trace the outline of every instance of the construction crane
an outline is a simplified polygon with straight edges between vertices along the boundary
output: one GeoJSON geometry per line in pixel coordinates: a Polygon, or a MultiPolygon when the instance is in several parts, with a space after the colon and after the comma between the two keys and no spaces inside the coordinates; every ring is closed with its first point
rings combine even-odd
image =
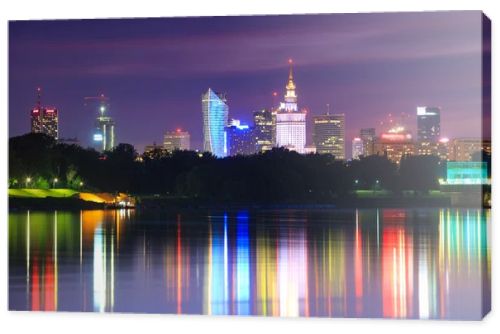
{"type": "Polygon", "coordinates": [[[94,96],[84,97],[84,106],[88,106],[88,103],[92,101],[96,101],[96,100],[100,102],[100,106],[99,110],[101,114],[101,116],[103,116],[106,109],[106,106],[109,100],[109,97],[108,97],[103,94],[98,95],[100,96],[94,96]]]}

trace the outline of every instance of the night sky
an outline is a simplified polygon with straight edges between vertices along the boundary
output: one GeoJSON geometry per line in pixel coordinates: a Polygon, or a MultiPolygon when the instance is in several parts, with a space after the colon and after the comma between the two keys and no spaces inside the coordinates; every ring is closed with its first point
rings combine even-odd
{"type": "Polygon", "coordinates": [[[146,144],[161,143],[164,132],[180,127],[191,132],[192,148],[202,148],[201,94],[209,88],[227,93],[230,117],[250,123],[252,111],[273,105],[272,91],[278,92],[276,103],[282,100],[288,73],[287,59],[293,58],[299,107],[308,109],[308,138],[311,142],[311,115],[325,113],[328,102],[333,113],[346,113],[346,146],[350,152],[350,143],[361,127],[376,126],[378,131],[382,130],[381,121],[387,121],[389,115],[409,114],[408,125],[415,132],[417,105],[438,106],[442,108],[442,135],[449,137],[480,136],[481,78],[481,13],[477,11],[390,14],[354,14],[196,18],[18,21],[9,23],[9,136],[19,135],[30,131],[29,113],[36,100],[35,87],[43,88],[42,104],[59,108],[59,137],[77,137],[83,146],[90,145],[96,113],[85,108],[83,98],[103,93],[111,99],[111,116],[115,119],[117,142],[132,143],[140,152],[146,144]]]}

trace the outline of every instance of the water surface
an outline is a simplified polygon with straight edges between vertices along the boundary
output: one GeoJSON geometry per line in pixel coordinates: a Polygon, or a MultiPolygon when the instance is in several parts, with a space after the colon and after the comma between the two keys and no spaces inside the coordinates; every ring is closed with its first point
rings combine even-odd
{"type": "Polygon", "coordinates": [[[209,210],[194,212],[137,212],[133,210],[28,212],[13,212],[9,214],[9,309],[15,310],[122,312],[325,317],[365,317],[441,319],[479,319],[490,309],[490,266],[488,238],[491,211],[476,209],[362,209],[358,210],[297,210],[214,212],[209,210]]]}

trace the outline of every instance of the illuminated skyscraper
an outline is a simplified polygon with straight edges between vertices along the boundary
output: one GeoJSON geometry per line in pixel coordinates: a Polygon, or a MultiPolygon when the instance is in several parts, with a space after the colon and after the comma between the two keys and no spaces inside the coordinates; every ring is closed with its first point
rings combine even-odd
{"type": "Polygon", "coordinates": [[[190,135],[188,131],[183,131],[180,129],[176,129],[175,131],[167,132],[164,136],[163,148],[167,151],[171,152],[175,150],[190,150],[190,135]]]}
{"type": "Polygon", "coordinates": [[[250,155],[256,152],[254,128],[252,128],[247,125],[242,125],[238,121],[227,127],[226,130],[227,155],[250,155]]]}
{"type": "Polygon", "coordinates": [[[286,93],[284,97],[284,102],[281,103],[279,109],[276,114],[276,146],[283,147],[296,151],[300,153],[304,153],[306,142],[306,111],[299,111],[297,105],[297,96],[295,91],[296,87],[293,80],[292,59],[289,60],[290,67],[288,81],[286,88],[286,93]]]}
{"type": "Polygon", "coordinates": [[[103,95],[94,98],[99,101],[97,106],[98,110],[98,117],[96,118],[95,129],[96,127],[93,137],[94,144],[97,150],[102,152],[112,150],[115,146],[115,125],[113,119],[109,116],[107,116],[109,105],[107,102],[108,98],[103,95]]]}
{"type": "Polygon", "coordinates": [[[255,111],[253,114],[255,127],[254,129],[256,149],[257,152],[263,152],[269,150],[271,150],[274,145],[273,140],[275,128],[275,122],[273,119],[274,115],[269,109],[264,109],[259,111],[255,111]]]}
{"type": "Polygon", "coordinates": [[[361,155],[362,157],[364,154],[364,145],[362,139],[358,137],[355,137],[352,142],[352,159],[359,159],[361,155]]]}
{"type": "Polygon", "coordinates": [[[361,129],[360,130],[360,138],[363,142],[363,147],[364,155],[366,156],[373,155],[374,153],[374,145],[376,137],[376,133],[375,128],[363,128],[361,129]]]}
{"type": "Polygon", "coordinates": [[[37,90],[37,103],[35,107],[31,110],[31,133],[43,133],[48,135],[52,137],[57,140],[58,138],[58,110],[55,108],[43,107],[41,104],[41,90],[39,87],[37,90]]]}
{"type": "Polygon", "coordinates": [[[417,107],[417,140],[420,142],[427,142],[436,143],[440,138],[440,108],[434,107],[427,107],[417,107]]]}
{"type": "Polygon", "coordinates": [[[313,138],[317,153],[322,154],[330,154],[334,155],[336,159],[343,160],[345,159],[345,114],[331,114],[327,113],[327,114],[314,117],[313,121],[314,129],[313,138]]]}
{"type": "Polygon", "coordinates": [[[229,109],[227,103],[226,95],[217,93],[210,88],[202,97],[203,128],[204,146],[204,151],[210,152],[218,157],[225,157],[227,154],[225,131],[228,121],[228,115],[229,109]]]}

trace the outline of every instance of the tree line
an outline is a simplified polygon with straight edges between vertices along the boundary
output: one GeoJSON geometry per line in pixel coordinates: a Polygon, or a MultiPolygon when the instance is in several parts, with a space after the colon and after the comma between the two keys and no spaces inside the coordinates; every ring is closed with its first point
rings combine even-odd
{"type": "Polygon", "coordinates": [[[101,153],[89,148],[59,143],[49,136],[31,133],[9,139],[9,187],[18,188],[60,188],[64,187],[91,191],[114,192],[125,192],[138,195],[164,195],[205,199],[266,202],[270,201],[309,200],[323,201],[351,195],[358,189],[375,190],[384,189],[397,194],[405,190],[412,190],[420,194],[439,187],[438,179],[445,176],[445,164],[434,156],[405,156],[399,165],[390,161],[384,156],[370,156],[347,162],[336,160],[332,155],[314,154],[303,155],[281,148],[249,156],[237,156],[220,159],[208,153],[200,153],[193,151],[180,151],[168,152],[158,149],[140,157],[131,144],[120,144],[110,151],[101,153]]]}

